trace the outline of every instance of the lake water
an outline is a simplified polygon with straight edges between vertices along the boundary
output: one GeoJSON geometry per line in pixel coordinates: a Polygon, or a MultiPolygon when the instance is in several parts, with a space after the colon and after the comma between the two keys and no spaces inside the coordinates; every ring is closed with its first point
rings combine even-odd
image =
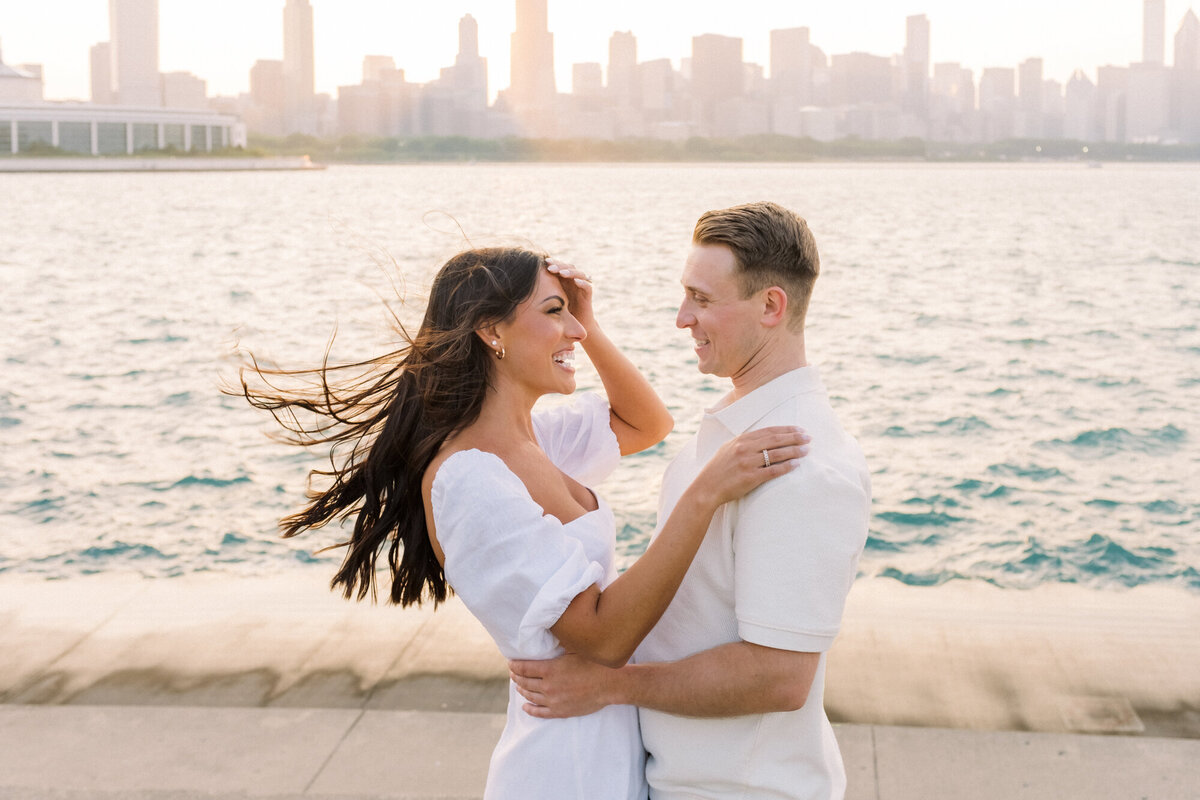
{"type": "MultiPolygon", "coordinates": [[[[0,571],[63,578],[97,571],[172,576],[204,571],[256,575],[299,569],[331,570],[339,555],[312,553],[339,538],[336,529],[279,540],[275,521],[301,503],[305,473],[322,458],[268,441],[269,417],[217,392],[220,379],[234,374],[237,345],[292,367],[315,364],[336,326],[335,359],[355,360],[390,349],[385,299],[405,317],[420,313],[424,283],[445,258],[466,245],[527,242],[582,265],[595,277],[601,321],[662,392],[677,417],[676,431],[659,447],[627,460],[602,489],[616,513],[623,559],[639,554],[654,523],[658,475],[722,390],[720,382],[696,373],[688,335],[673,328],[680,272],[694,219],[705,209],[770,198],[808,217],[824,262],[809,318],[809,358],[818,364],[845,424],[860,440],[874,473],[874,517],[861,572],[925,586],[963,578],[1014,587],[1065,581],[1112,588],[1156,581],[1200,591],[1200,172],[1196,165],[817,165],[513,165],[341,167],[310,173],[4,175],[0,228],[0,571]]],[[[596,387],[595,371],[581,364],[580,386],[596,387]]]]}

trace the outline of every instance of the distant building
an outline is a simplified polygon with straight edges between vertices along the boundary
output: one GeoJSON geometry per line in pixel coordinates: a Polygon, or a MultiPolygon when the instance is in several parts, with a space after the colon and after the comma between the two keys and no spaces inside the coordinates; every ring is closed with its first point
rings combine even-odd
{"type": "Polygon", "coordinates": [[[553,111],[557,97],[554,71],[553,35],[548,29],[547,0],[516,0],[516,29],[511,36],[510,86],[507,95],[511,109],[529,133],[540,136],[552,134],[554,129],[553,111]]]}
{"type": "Polygon", "coordinates": [[[467,14],[459,21],[459,47],[450,81],[455,93],[455,105],[460,111],[474,115],[476,119],[471,125],[472,131],[482,131],[480,116],[488,109],[488,86],[487,59],[480,56],[478,38],[478,25],[473,16],[467,14]]]}
{"type": "Polygon", "coordinates": [[[975,102],[974,73],[955,62],[934,64],[929,104],[930,138],[936,141],[962,142],[974,139],[975,102]]]}
{"type": "Polygon", "coordinates": [[[1200,71],[1200,19],[1193,10],[1189,9],[1182,20],[1174,39],[1174,65],[1176,69],[1187,71],[1200,71]]]}
{"type": "Polygon", "coordinates": [[[213,112],[68,102],[12,103],[0,100],[0,157],[36,151],[40,148],[56,148],[60,151],[82,155],[129,155],[142,151],[167,150],[207,152],[228,147],[240,147],[246,144],[245,128],[236,117],[213,112]]]}
{"type": "Polygon", "coordinates": [[[102,42],[91,47],[89,52],[90,72],[90,94],[92,102],[99,104],[112,104],[116,102],[116,97],[113,90],[112,55],[111,44],[107,42],[102,42]]]}
{"type": "Polygon", "coordinates": [[[40,66],[34,65],[23,65],[16,67],[6,65],[0,52],[0,102],[29,103],[42,101],[44,96],[44,82],[40,66]]]}
{"type": "Polygon", "coordinates": [[[1082,70],[1076,70],[1067,83],[1064,92],[1064,110],[1063,133],[1064,138],[1082,141],[1096,141],[1100,138],[1098,121],[1095,109],[1096,101],[1096,86],[1082,70]]]}
{"type": "Polygon", "coordinates": [[[1012,138],[1015,133],[1016,72],[1013,68],[984,68],[981,74],[978,97],[981,125],[980,136],[983,141],[998,141],[1012,138]]]}
{"type": "Polygon", "coordinates": [[[891,104],[896,100],[891,59],[862,52],[834,55],[831,60],[829,84],[829,105],[836,106],[891,104]]]}
{"type": "Polygon", "coordinates": [[[376,55],[368,55],[363,58],[362,70],[363,82],[380,81],[385,73],[394,72],[397,68],[394,58],[390,56],[376,55]]]}
{"type": "Polygon", "coordinates": [[[710,135],[718,120],[718,107],[726,101],[742,96],[744,85],[743,60],[743,39],[713,34],[706,34],[692,38],[691,77],[691,93],[696,105],[696,120],[700,127],[701,135],[710,135]]]}
{"type": "Polygon", "coordinates": [[[663,58],[644,62],[638,65],[639,81],[640,108],[652,121],[661,121],[667,119],[676,106],[676,74],[670,59],[663,58]]]}
{"type": "Polygon", "coordinates": [[[162,74],[164,106],[170,108],[200,110],[208,109],[207,96],[207,85],[205,81],[188,72],[171,72],[162,74]]]}
{"type": "Polygon", "coordinates": [[[287,0],[283,13],[283,28],[284,128],[290,133],[316,134],[317,130],[315,83],[313,10],[308,0],[287,0]]]}
{"type": "Polygon", "coordinates": [[[771,94],[776,98],[794,103],[798,107],[810,104],[812,100],[813,62],[809,27],[770,30],[770,82],[771,94]]]}
{"type": "Polygon", "coordinates": [[[1140,143],[1154,143],[1165,142],[1177,138],[1170,129],[1171,87],[1171,71],[1160,63],[1131,64],[1127,71],[1127,84],[1125,106],[1125,133],[1121,141],[1140,143]]]}
{"type": "Polygon", "coordinates": [[[255,132],[271,136],[281,136],[285,134],[284,111],[284,81],[283,62],[279,60],[258,60],[250,70],[250,105],[245,111],[246,128],[255,132]]]}
{"type": "Polygon", "coordinates": [[[1182,20],[1174,40],[1174,68],[1172,78],[1171,124],[1183,141],[1200,144],[1200,20],[1190,8],[1182,20]]]}
{"type": "Polygon", "coordinates": [[[612,105],[622,109],[639,106],[640,84],[638,70],[636,38],[631,31],[613,33],[609,40],[609,54],[606,89],[612,105]]]}
{"type": "Polygon", "coordinates": [[[1055,140],[1063,138],[1063,128],[1065,116],[1065,103],[1063,85],[1056,80],[1048,79],[1043,81],[1042,96],[1041,136],[1046,139],[1055,140]]]}
{"type": "Polygon", "coordinates": [[[583,62],[572,64],[572,94],[579,98],[595,101],[599,99],[603,92],[603,69],[601,64],[597,62],[583,62]]]}
{"type": "Polygon", "coordinates": [[[160,107],[163,103],[162,84],[159,69],[159,21],[157,0],[110,0],[110,45],[112,86],[117,104],[144,107],[160,107]]]}
{"type": "Polygon", "coordinates": [[[1043,121],[1045,93],[1044,78],[1044,61],[1040,58],[1030,58],[1019,64],[1017,72],[1017,113],[1014,119],[1014,135],[1020,138],[1037,138],[1044,136],[1043,121]]]}
{"type": "Polygon", "coordinates": [[[1143,0],[1143,51],[1142,62],[1146,64],[1159,65],[1165,64],[1165,32],[1166,28],[1165,5],[1165,0],[1143,0]]]}
{"type": "Polygon", "coordinates": [[[1122,143],[1126,141],[1126,114],[1127,92],[1129,84],[1129,69],[1125,67],[1106,65],[1098,68],[1095,110],[1096,114],[1097,138],[1102,141],[1122,143]]]}
{"type": "Polygon", "coordinates": [[[925,14],[906,17],[906,41],[902,60],[904,80],[903,97],[903,107],[905,111],[923,117],[928,113],[928,87],[931,57],[931,33],[930,22],[925,14]]]}

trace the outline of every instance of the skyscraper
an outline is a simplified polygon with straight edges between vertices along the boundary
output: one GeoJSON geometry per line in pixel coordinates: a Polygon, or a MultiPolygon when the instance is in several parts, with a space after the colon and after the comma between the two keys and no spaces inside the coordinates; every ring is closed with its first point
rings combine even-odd
{"type": "Polygon", "coordinates": [[[516,0],[516,29],[511,36],[511,75],[509,98],[517,114],[527,124],[539,129],[552,122],[550,118],[556,96],[554,69],[553,36],[548,29],[547,0],[516,0]]]}
{"type": "Polygon", "coordinates": [[[636,39],[631,31],[613,33],[609,41],[609,55],[607,81],[607,90],[614,105],[621,107],[638,106],[640,84],[638,70],[636,39]]]}
{"type": "Polygon", "coordinates": [[[1174,39],[1174,69],[1172,73],[1172,105],[1171,114],[1172,126],[1177,130],[1184,141],[1200,142],[1200,20],[1193,10],[1189,9],[1182,20],[1174,39]]]}
{"type": "Polygon", "coordinates": [[[290,133],[297,133],[316,134],[314,49],[313,44],[313,10],[308,0],[287,0],[283,13],[284,36],[283,49],[284,113],[285,128],[290,133]]]}
{"type": "Polygon", "coordinates": [[[1144,0],[1143,17],[1143,63],[1148,64],[1161,65],[1165,64],[1165,32],[1166,28],[1165,9],[1165,0],[1144,0]]]}
{"type": "Polygon", "coordinates": [[[981,73],[978,95],[978,102],[982,125],[981,133],[984,141],[995,141],[1010,138],[1014,135],[1014,109],[1016,93],[1016,70],[1009,68],[984,68],[981,73]]]}
{"type": "Polygon", "coordinates": [[[1174,39],[1174,64],[1177,69],[1191,72],[1200,71],[1200,19],[1193,10],[1189,9],[1182,20],[1174,39]]]}
{"type": "Polygon", "coordinates": [[[478,32],[478,24],[472,15],[468,14],[459,19],[459,47],[453,71],[453,83],[458,95],[459,106],[473,111],[482,112],[487,109],[488,91],[487,60],[479,55],[478,32]]]}
{"type": "Polygon", "coordinates": [[[1030,58],[1019,64],[1017,72],[1017,101],[1019,114],[1017,118],[1015,133],[1019,138],[1035,138],[1043,135],[1042,118],[1044,111],[1044,61],[1040,58],[1030,58]]]}
{"type": "Polygon", "coordinates": [[[743,39],[714,34],[705,34],[693,37],[691,66],[692,94],[696,102],[701,135],[711,135],[718,118],[718,108],[724,102],[740,96],[743,92],[744,78],[743,55],[743,39]]]}
{"type": "Polygon", "coordinates": [[[91,102],[98,104],[111,104],[115,102],[112,75],[112,57],[111,46],[109,42],[101,42],[91,47],[89,52],[90,62],[91,102]]]}
{"type": "Polygon", "coordinates": [[[284,134],[284,82],[282,60],[260,60],[255,62],[250,71],[250,85],[251,107],[245,115],[247,125],[251,130],[269,135],[279,136],[284,134]]]}
{"type": "Polygon", "coordinates": [[[810,39],[810,30],[806,27],[770,31],[770,81],[772,95],[794,101],[800,105],[811,103],[812,87],[812,51],[810,39]]]}
{"type": "Polygon", "coordinates": [[[903,57],[905,82],[904,91],[904,102],[905,110],[923,117],[928,110],[928,85],[931,56],[931,30],[930,23],[926,15],[914,15],[906,18],[906,40],[903,57]]]}
{"type": "Polygon", "coordinates": [[[111,73],[114,98],[118,104],[155,107],[163,104],[161,76],[159,72],[158,0],[109,0],[111,73]]]}

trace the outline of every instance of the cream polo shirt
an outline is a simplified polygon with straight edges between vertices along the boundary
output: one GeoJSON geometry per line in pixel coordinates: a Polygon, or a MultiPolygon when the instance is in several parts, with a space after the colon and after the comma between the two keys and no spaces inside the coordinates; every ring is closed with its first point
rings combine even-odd
{"type": "Polygon", "coordinates": [[[867,536],[870,500],[869,470],[857,443],[839,424],[815,367],[809,366],[786,373],[737,401],[706,412],[698,431],[664,474],[658,520],[666,520],[684,490],[721,445],[744,431],[776,425],[800,425],[812,436],[809,454],[796,469],[719,508],[671,606],[637,651],[637,662],[674,661],[720,645],[741,640],[774,648],[822,654],[807,702],[799,711],[699,720],[643,709],[639,718],[648,755],[647,774],[654,800],[709,798],[788,798],[822,800],[844,796],[844,766],[823,707],[825,655],[839,629],[844,605],[867,536]]]}

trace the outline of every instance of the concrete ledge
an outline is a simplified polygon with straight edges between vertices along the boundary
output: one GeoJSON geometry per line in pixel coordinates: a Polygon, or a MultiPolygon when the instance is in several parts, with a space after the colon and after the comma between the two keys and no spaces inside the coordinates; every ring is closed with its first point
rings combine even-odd
{"type": "MultiPolygon", "coordinates": [[[[215,575],[151,580],[115,575],[57,581],[0,574],[0,702],[38,704],[223,706],[479,712],[502,712],[507,701],[507,667],[484,630],[456,599],[436,611],[346,602],[328,591],[325,572],[300,569],[293,574],[261,579],[215,575]]],[[[961,582],[934,588],[916,588],[881,579],[859,581],[851,592],[842,631],[830,655],[825,701],[831,720],[843,723],[1059,733],[1107,733],[1200,738],[1200,594],[1158,587],[1102,592],[1073,586],[1047,586],[1023,592],[961,582]]]]}

